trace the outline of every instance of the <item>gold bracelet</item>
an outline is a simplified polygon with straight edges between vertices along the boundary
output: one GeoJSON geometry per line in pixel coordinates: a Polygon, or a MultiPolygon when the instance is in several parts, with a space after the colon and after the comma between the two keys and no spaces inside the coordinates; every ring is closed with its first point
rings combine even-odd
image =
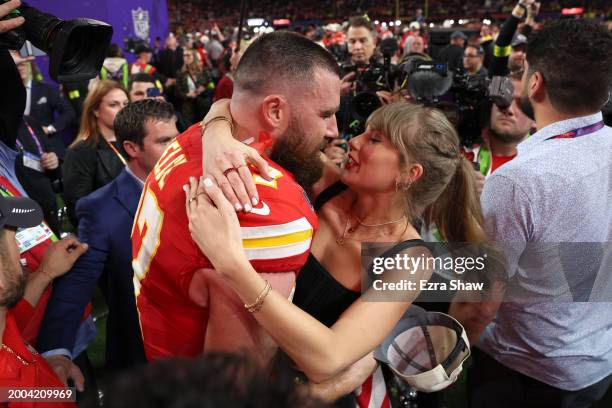
{"type": "Polygon", "coordinates": [[[245,309],[247,309],[250,313],[254,313],[259,311],[261,308],[265,299],[271,290],[271,284],[266,279],[266,284],[265,286],[257,297],[254,303],[250,304],[244,304],[245,309]]]}
{"type": "Polygon", "coordinates": [[[216,116],[206,122],[205,123],[203,119],[201,124],[202,128],[202,136],[208,127],[213,123],[217,121],[224,121],[228,123],[229,124],[231,133],[233,134],[234,128],[233,121],[224,116],[216,116]]]}

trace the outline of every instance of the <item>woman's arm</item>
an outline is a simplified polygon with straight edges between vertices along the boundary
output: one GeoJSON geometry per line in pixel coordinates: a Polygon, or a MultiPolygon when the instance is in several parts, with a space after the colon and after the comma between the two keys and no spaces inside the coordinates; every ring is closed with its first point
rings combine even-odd
{"type": "MultiPolygon", "coordinates": [[[[311,381],[318,382],[326,381],[373,350],[393,328],[419,292],[415,291],[410,298],[404,298],[400,301],[363,302],[360,298],[346,311],[331,329],[327,327],[274,291],[266,292],[267,284],[252,267],[244,253],[240,228],[235,212],[220,190],[208,179],[204,179],[204,192],[194,183],[186,188],[186,203],[192,237],[212,263],[217,271],[225,278],[245,304],[252,304],[263,297],[262,307],[253,314],[255,318],[308,377],[311,381]]],[[[431,272],[417,271],[410,277],[416,280],[429,278],[431,272]]]]}

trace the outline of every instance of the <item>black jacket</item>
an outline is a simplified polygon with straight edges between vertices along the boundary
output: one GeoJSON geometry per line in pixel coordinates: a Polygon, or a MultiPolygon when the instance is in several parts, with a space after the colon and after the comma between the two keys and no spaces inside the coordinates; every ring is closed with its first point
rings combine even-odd
{"type": "Polygon", "coordinates": [[[66,128],[75,118],[76,114],[69,102],[60,95],[59,91],[49,84],[33,80],[31,87],[31,95],[30,116],[44,127],[51,125],[56,129],[55,133],[48,135],[51,143],[59,157],[63,158],[65,151],[65,147],[62,140],[60,132],[66,128]]]}
{"type": "Polygon", "coordinates": [[[67,150],[63,166],[63,173],[64,195],[69,217],[75,227],[78,222],[75,213],[76,204],[78,200],[110,182],[118,176],[124,167],[124,163],[108,144],[101,135],[96,146],[86,139],[78,142],[67,150]]]}
{"type": "Polygon", "coordinates": [[[49,140],[38,123],[25,115],[18,133],[18,144],[20,153],[15,163],[15,171],[19,181],[30,198],[36,201],[43,208],[44,217],[47,222],[53,231],[59,235],[60,229],[55,193],[59,190],[61,172],[60,166],[54,170],[44,171],[40,172],[24,165],[24,153],[40,157],[42,153],[53,151],[49,140]],[[36,143],[27,126],[28,124],[37,139],[38,143],[36,143]]]}

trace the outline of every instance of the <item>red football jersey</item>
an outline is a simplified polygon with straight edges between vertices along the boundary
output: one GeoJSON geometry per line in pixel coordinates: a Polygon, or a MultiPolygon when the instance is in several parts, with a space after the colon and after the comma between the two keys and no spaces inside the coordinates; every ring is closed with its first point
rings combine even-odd
{"type": "MultiPolygon", "coordinates": [[[[151,360],[163,357],[199,355],[203,350],[207,316],[207,309],[196,304],[189,296],[189,286],[196,270],[212,266],[191,238],[185,208],[185,193],[182,187],[189,182],[190,177],[201,177],[202,171],[201,125],[194,125],[176,139],[167,149],[148,178],[140,201],[132,233],[134,281],[138,309],[147,358],[151,360]]],[[[298,271],[306,262],[317,220],[304,191],[295,181],[292,175],[269,160],[274,181],[267,181],[258,175],[253,176],[259,192],[260,202],[250,213],[239,213],[245,251],[254,268],[261,272],[283,272],[298,271]]]]}

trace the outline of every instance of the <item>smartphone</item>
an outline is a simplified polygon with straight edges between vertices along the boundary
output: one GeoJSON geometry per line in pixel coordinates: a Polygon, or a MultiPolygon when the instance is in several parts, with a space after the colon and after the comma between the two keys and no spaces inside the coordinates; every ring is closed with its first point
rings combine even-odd
{"type": "Polygon", "coordinates": [[[32,43],[28,40],[26,40],[24,44],[20,50],[20,53],[21,57],[28,57],[32,56],[35,57],[42,56],[46,55],[46,53],[38,48],[32,45],[32,43]]]}

